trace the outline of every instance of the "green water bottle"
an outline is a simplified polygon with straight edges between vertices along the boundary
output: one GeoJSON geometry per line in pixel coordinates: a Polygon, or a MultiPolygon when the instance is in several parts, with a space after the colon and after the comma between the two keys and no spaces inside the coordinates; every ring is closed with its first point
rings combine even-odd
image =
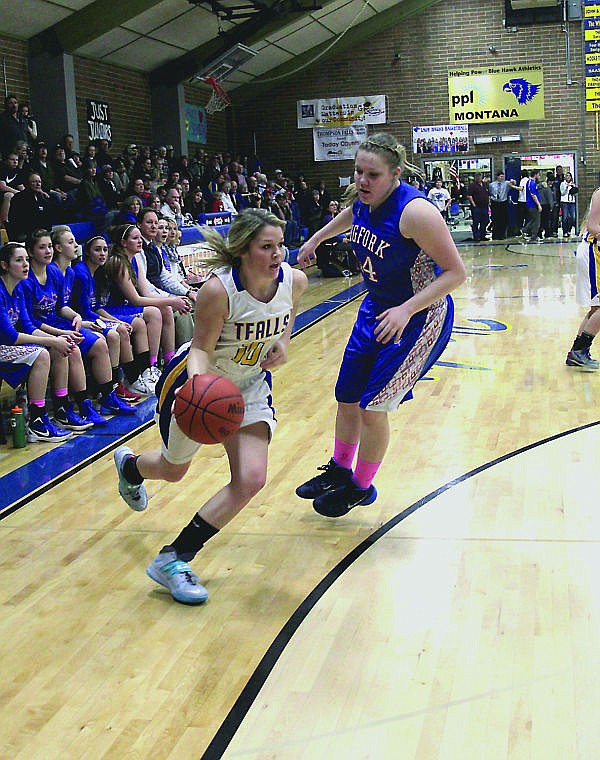
{"type": "Polygon", "coordinates": [[[24,414],[22,408],[18,406],[14,406],[11,411],[11,428],[13,440],[13,448],[23,448],[26,444],[25,423],[24,414]]]}

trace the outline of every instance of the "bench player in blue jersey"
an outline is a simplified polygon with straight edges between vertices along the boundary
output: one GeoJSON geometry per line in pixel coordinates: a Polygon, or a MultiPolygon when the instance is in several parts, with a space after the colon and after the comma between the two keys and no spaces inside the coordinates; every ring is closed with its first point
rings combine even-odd
{"type": "Polygon", "coordinates": [[[406,163],[405,149],[389,134],[381,133],[372,136],[359,146],[355,160],[354,184],[349,188],[346,208],[301,247],[298,260],[303,267],[315,258],[315,249],[325,240],[348,231],[368,291],[347,344],[335,388],[337,407],[333,456],[322,473],[298,487],[296,493],[303,498],[312,499],[316,512],[332,517],[342,516],[355,506],[373,503],[377,495],[373,481],[388,446],[389,428],[387,414],[412,397],[412,388],[440,356],[450,337],[453,319],[453,304],[448,294],[466,280],[465,268],[445,223],[436,208],[417,190],[400,178],[405,167],[418,171],[406,163]]]}

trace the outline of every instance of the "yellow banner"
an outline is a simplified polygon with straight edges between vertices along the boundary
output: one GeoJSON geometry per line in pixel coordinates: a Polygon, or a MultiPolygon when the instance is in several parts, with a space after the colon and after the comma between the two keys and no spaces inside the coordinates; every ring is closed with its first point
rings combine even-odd
{"type": "Polygon", "coordinates": [[[596,5],[592,6],[584,6],[584,18],[592,18],[600,16],[600,5],[596,5]]]}
{"type": "Polygon", "coordinates": [[[591,100],[600,100],[600,87],[597,87],[591,88],[586,88],[586,100],[590,101],[591,100]]]}
{"type": "Polygon", "coordinates": [[[449,104],[450,123],[474,123],[507,122],[525,120],[538,120],[544,118],[543,70],[541,65],[524,65],[512,67],[467,68],[449,71],[448,76],[449,104]]]}
{"type": "Polygon", "coordinates": [[[600,30],[595,29],[593,30],[588,30],[590,29],[584,31],[584,37],[586,41],[593,40],[600,40],[600,30]]]}
{"type": "Polygon", "coordinates": [[[600,111],[600,100],[598,101],[587,101],[586,104],[586,110],[587,112],[596,111],[600,111]]]}
{"type": "Polygon", "coordinates": [[[586,65],[587,64],[599,64],[600,62],[600,53],[586,53],[585,58],[586,65]]]}
{"type": "Polygon", "coordinates": [[[586,77],[585,80],[585,84],[586,88],[591,88],[600,87],[600,76],[595,76],[597,77],[586,77]]]}

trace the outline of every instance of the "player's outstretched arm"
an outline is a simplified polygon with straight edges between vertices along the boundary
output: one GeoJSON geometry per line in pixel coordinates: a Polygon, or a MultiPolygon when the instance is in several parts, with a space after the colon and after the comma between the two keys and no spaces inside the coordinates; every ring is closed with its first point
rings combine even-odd
{"type": "Polygon", "coordinates": [[[347,207],[336,216],[326,225],[314,233],[300,248],[298,258],[298,262],[303,268],[310,264],[315,257],[316,248],[322,243],[347,231],[351,228],[353,217],[352,207],[347,207]]]}

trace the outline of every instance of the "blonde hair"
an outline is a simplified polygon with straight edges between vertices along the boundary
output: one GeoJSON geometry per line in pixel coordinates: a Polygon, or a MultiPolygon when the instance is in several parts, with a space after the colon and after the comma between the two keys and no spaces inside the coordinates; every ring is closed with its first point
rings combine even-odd
{"type": "Polygon", "coordinates": [[[66,225],[61,225],[59,226],[53,227],[50,233],[49,232],[54,249],[57,245],[61,245],[62,236],[68,233],[73,233],[70,227],[66,225]]]}
{"type": "MultiPolygon", "coordinates": [[[[423,179],[425,178],[421,169],[407,161],[405,147],[397,142],[395,137],[388,133],[383,132],[372,135],[359,145],[357,151],[363,151],[375,153],[381,157],[381,158],[391,171],[399,167],[402,174],[406,170],[423,179]]],[[[358,197],[358,193],[355,183],[349,185],[342,199],[343,206],[350,206],[358,197]]]]}
{"type": "Polygon", "coordinates": [[[239,268],[241,261],[241,255],[246,252],[250,244],[265,226],[275,226],[285,230],[285,222],[270,212],[259,208],[247,208],[234,218],[226,239],[213,229],[206,227],[202,228],[203,237],[210,247],[215,251],[216,255],[207,262],[207,266],[212,270],[223,266],[239,268]]]}

